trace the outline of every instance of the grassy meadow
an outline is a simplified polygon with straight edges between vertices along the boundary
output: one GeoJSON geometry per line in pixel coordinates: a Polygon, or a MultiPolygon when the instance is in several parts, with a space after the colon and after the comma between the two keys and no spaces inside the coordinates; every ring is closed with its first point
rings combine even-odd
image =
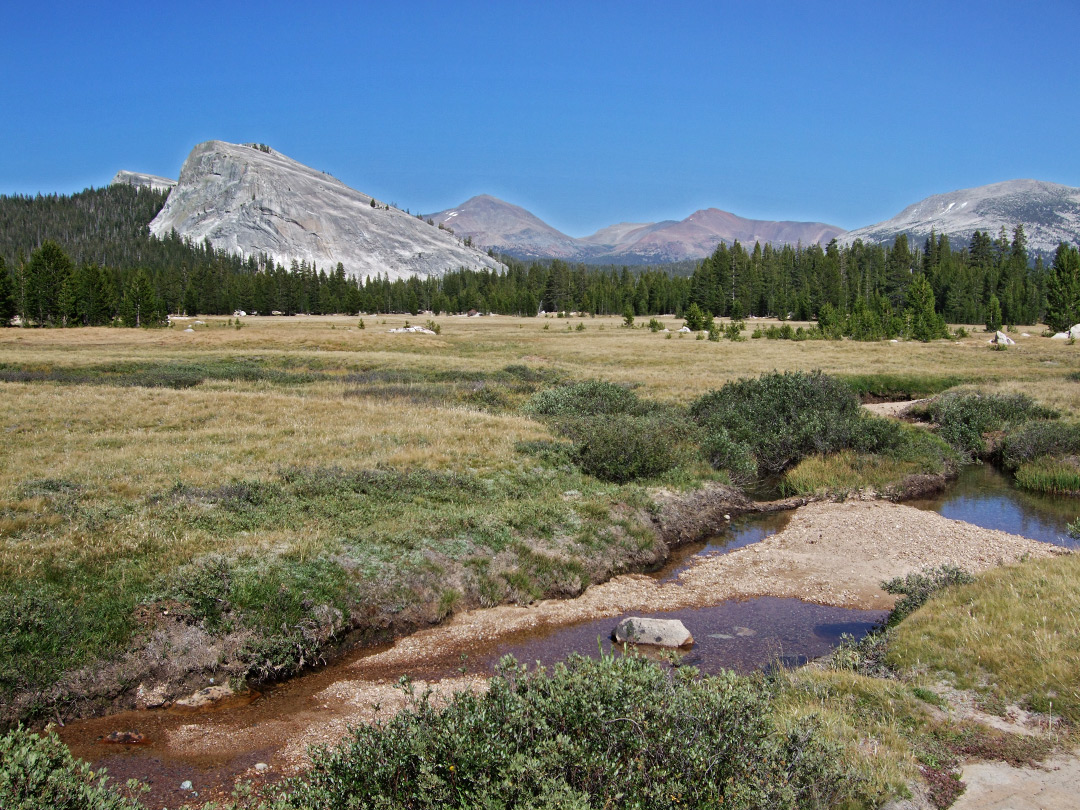
{"type": "MultiPolygon", "coordinates": [[[[62,675],[139,645],[146,612],[176,602],[187,619],[219,635],[245,631],[219,664],[236,677],[284,674],[345,628],[362,628],[369,636],[430,622],[463,607],[578,593],[590,582],[658,559],[657,541],[645,525],[651,485],[684,488],[725,475],[693,456],[647,480],[615,483],[594,478],[567,460],[567,442],[523,407],[535,393],[560,383],[598,379],[629,386],[642,401],[677,409],[729,381],[773,371],[818,370],[843,378],[866,397],[924,396],[965,382],[998,392],[1033,392],[1043,404],[1074,414],[1077,408],[1076,347],[1038,337],[1022,338],[1007,351],[991,351],[984,333],[936,343],[754,340],[712,342],[676,332],[681,320],[662,319],[672,333],[623,328],[619,318],[442,317],[440,335],[389,333],[414,317],[358,317],[299,317],[179,319],[170,329],[7,329],[0,332],[0,425],[5,439],[0,479],[0,616],[6,629],[0,691],[8,721],[69,699],[53,687],[62,675]]],[[[909,459],[881,467],[849,453],[806,460],[791,477],[792,492],[851,487],[917,469],[909,459]]],[[[148,663],[117,675],[120,685],[146,676],[148,663]]]]}
{"type": "MultiPolygon", "coordinates": [[[[1006,461],[1027,476],[1062,464],[1074,470],[1075,421],[1080,410],[1079,347],[1040,337],[1041,327],[1016,330],[1017,345],[996,352],[974,328],[964,339],[927,343],[757,339],[709,341],[676,332],[682,321],[665,317],[670,333],[623,327],[621,318],[439,317],[440,335],[392,334],[388,330],[426,318],[326,317],[189,319],[163,329],[0,329],[0,707],[0,723],[105,710],[143,681],[199,686],[208,669],[240,680],[282,676],[323,655],[336,639],[371,640],[436,621],[462,608],[580,593],[590,582],[657,562],[665,553],[648,520],[652,488],[684,489],[736,477],[709,464],[686,416],[724,384],[772,372],[819,371],[837,377],[865,399],[900,399],[977,389],[1011,403],[1023,393],[1065,418],[1022,427],[1004,439],[1006,461]],[[573,450],[582,430],[600,430],[612,418],[623,419],[606,442],[639,425],[674,445],[670,462],[624,480],[610,472],[603,444],[592,476],[588,455],[573,450]],[[600,404],[593,423],[576,418],[579,400],[558,398],[559,386],[591,380],[611,381],[633,392],[614,418],[600,404]],[[197,628],[197,634],[152,638],[161,628],[197,628]],[[211,651],[185,664],[183,643],[211,651]]],[[[930,670],[996,700],[1055,707],[1077,723],[1072,609],[1056,623],[1009,608],[1010,603],[1077,589],[1075,563],[1051,561],[989,575],[904,622],[891,636],[888,668],[910,675],[887,681],[846,666],[787,675],[772,710],[780,728],[797,728],[811,716],[860,776],[864,797],[892,795],[924,765],[957,748],[930,742],[946,732],[925,717],[930,670]],[[1000,657],[997,638],[1025,635],[1028,618],[1048,661],[1035,668],[1022,648],[1000,657]],[[964,623],[979,598],[1001,627],[964,623]],[[957,650],[983,650],[978,665],[956,659],[957,650]]],[[[779,490],[815,494],[886,485],[941,461],[943,443],[912,427],[898,451],[876,455],[857,444],[794,457],[779,490]]],[[[969,400],[957,399],[952,413],[974,412],[969,400]]]]}

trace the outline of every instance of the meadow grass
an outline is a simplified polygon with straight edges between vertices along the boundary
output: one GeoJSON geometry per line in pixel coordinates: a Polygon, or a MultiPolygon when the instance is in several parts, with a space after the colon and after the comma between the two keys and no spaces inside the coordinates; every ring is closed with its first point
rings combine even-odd
{"type": "Polygon", "coordinates": [[[1021,465],[1015,471],[1016,484],[1020,487],[1032,491],[1058,495],[1073,496],[1080,495],[1080,467],[1075,456],[1062,459],[1047,456],[1021,465]]]}
{"type": "Polygon", "coordinates": [[[894,629],[890,644],[889,661],[897,668],[943,677],[961,688],[974,689],[987,695],[1066,718],[1074,724],[1080,721],[1080,556],[1069,555],[992,569],[979,575],[975,583],[953,588],[936,597],[894,629]]]}
{"type": "MultiPolygon", "coordinates": [[[[388,333],[410,318],[354,317],[245,318],[240,330],[227,317],[182,321],[168,329],[0,329],[0,425],[5,463],[0,468],[0,606],[11,622],[0,643],[20,665],[3,676],[0,692],[44,686],[63,672],[121,650],[138,630],[132,618],[138,605],[181,596],[198,604],[198,594],[183,590],[208,561],[225,559],[220,627],[243,625],[267,633],[318,606],[425,622],[470,605],[576,593],[589,582],[656,557],[655,541],[637,519],[611,521],[611,510],[645,515],[648,483],[687,488],[718,475],[703,462],[680,453],[674,463],[645,466],[645,483],[606,483],[582,472],[578,460],[620,481],[610,470],[608,444],[576,451],[523,408],[533,395],[558,383],[599,379],[628,387],[644,402],[679,408],[725,383],[771,371],[816,370],[840,376],[860,395],[928,393],[971,378],[994,391],[1039,390],[1042,403],[1075,413],[1078,383],[1068,375],[1077,349],[1056,341],[1028,338],[1006,352],[989,352],[983,335],[928,344],[833,341],[704,341],[620,327],[619,318],[558,318],[441,317],[439,336],[388,333]],[[55,644],[61,614],[69,632],[55,644]]],[[[903,458],[875,471],[850,453],[806,461],[791,475],[800,491],[878,482],[909,469],[903,458]]],[[[660,321],[676,330],[682,321],[667,316],[660,321]]]]}

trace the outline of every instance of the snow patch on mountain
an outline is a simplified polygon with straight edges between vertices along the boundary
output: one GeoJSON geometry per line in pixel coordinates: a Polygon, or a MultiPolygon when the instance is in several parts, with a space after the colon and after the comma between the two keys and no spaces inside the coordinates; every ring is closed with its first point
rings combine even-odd
{"type": "Polygon", "coordinates": [[[1023,224],[1030,251],[1052,253],[1060,242],[1075,243],[1080,239],[1080,189],[1042,181],[1021,179],[934,195],[911,205],[889,220],[847,232],[839,240],[846,245],[860,238],[865,242],[892,242],[898,234],[905,233],[916,243],[924,242],[931,232],[944,233],[956,244],[967,244],[975,230],[980,230],[996,237],[1003,227],[1010,237],[1017,224],[1023,224]]]}

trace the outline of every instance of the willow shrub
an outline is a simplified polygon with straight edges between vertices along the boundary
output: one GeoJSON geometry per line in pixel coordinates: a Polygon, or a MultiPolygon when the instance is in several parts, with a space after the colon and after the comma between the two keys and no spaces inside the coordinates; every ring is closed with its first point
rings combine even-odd
{"type": "Polygon", "coordinates": [[[859,790],[861,783],[812,723],[782,734],[772,723],[770,697],[762,681],[729,674],[700,678],[692,667],[669,671],[635,656],[605,656],[600,661],[573,655],[565,664],[528,671],[508,658],[484,694],[458,693],[446,707],[437,708],[426,694],[414,695],[408,708],[382,726],[360,726],[340,747],[317,754],[311,772],[282,786],[286,806],[309,808],[433,808],[456,807],[513,808],[814,808],[832,806],[859,790]]]}
{"type": "MultiPolygon", "coordinates": [[[[691,405],[691,416],[705,433],[704,445],[707,451],[715,445],[730,453],[728,442],[742,445],[753,456],[759,474],[777,474],[810,454],[831,452],[851,447],[858,431],[861,404],[853,391],[838,379],[819,372],[785,372],[732,382],[702,396],[691,405]]],[[[713,457],[715,466],[720,459],[713,457]]]]}

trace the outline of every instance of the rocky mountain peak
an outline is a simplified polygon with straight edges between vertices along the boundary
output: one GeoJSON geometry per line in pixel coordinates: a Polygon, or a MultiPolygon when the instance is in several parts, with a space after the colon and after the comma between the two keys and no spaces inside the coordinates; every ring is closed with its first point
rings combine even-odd
{"type": "Polygon", "coordinates": [[[111,180],[110,185],[126,185],[138,188],[150,188],[157,191],[169,191],[177,185],[177,181],[172,179],[154,175],[121,170],[111,180]]]}
{"type": "Polygon", "coordinates": [[[178,182],[160,213],[149,226],[152,233],[160,238],[175,230],[183,238],[199,242],[208,239],[215,248],[246,257],[264,255],[285,266],[302,261],[331,271],[340,261],[350,277],[366,277],[384,273],[393,279],[414,275],[438,275],[458,267],[498,269],[501,265],[482,251],[463,245],[462,238],[351,188],[330,175],[302,164],[263,144],[234,144],[213,140],[196,146],[185,162],[178,182]]]}
{"type": "Polygon", "coordinates": [[[1029,250],[1051,254],[1060,242],[1074,243],[1080,230],[1080,189],[1048,182],[1029,179],[1018,179],[930,196],[907,207],[891,219],[846,233],[841,240],[848,245],[858,239],[868,242],[891,242],[899,233],[905,233],[918,245],[932,233],[945,234],[957,245],[967,244],[976,229],[996,236],[1003,226],[1010,236],[1018,224],[1023,224],[1029,250]]]}

